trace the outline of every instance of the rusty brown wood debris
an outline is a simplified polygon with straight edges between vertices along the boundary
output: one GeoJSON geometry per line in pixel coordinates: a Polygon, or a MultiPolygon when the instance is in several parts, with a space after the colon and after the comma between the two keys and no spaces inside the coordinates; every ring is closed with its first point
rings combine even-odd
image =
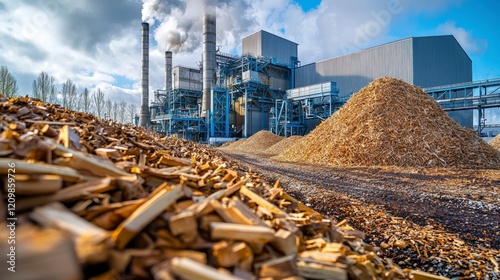
{"type": "MultiPolygon", "coordinates": [[[[364,235],[344,222],[336,223],[283,192],[279,182],[269,183],[258,174],[243,170],[210,147],[174,138],[163,138],[149,131],[133,126],[122,125],[24,97],[10,99],[0,98],[0,114],[1,176],[6,177],[5,163],[14,162],[21,192],[16,194],[18,243],[22,245],[18,260],[25,272],[10,275],[5,279],[30,279],[33,274],[50,279],[318,279],[407,279],[414,274],[423,279],[439,279],[402,268],[380,255],[381,248],[363,242],[364,235]]],[[[0,232],[4,241],[7,234],[6,227],[2,226],[0,232]]],[[[1,203],[1,213],[5,214],[6,205],[1,203]]],[[[2,188],[3,202],[7,192],[2,188]]],[[[6,243],[0,243],[2,253],[6,243]]]]}
{"type": "Polygon", "coordinates": [[[418,167],[500,168],[500,152],[491,147],[472,130],[462,127],[450,118],[433,99],[420,88],[390,77],[386,77],[375,80],[350,98],[346,104],[308,134],[278,155],[276,159],[285,161],[314,163],[338,166],[395,166],[418,167]]]}

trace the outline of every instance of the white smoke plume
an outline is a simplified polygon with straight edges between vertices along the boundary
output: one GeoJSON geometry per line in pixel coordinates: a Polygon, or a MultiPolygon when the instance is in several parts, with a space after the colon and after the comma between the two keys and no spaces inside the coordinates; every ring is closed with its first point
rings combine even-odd
{"type": "Polygon", "coordinates": [[[240,38],[248,33],[255,25],[255,20],[247,12],[250,8],[249,4],[244,0],[230,1],[226,0],[143,0],[142,19],[152,24],[158,22],[158,26],[153,32],[154,37],[160,48],[165,50],[169,50],[175,53],[186,54],[192,53],[202,45],[202,18],[204,10],[208,12],[213,11],[217,14],[217,41],[223,45],[235,44],[235,38],[240,38]]]}

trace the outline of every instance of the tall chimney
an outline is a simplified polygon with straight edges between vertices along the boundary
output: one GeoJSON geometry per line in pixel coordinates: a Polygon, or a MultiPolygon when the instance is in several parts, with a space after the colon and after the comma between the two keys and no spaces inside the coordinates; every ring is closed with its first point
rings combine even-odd
{"type": "Polygon", "coordinates": [[[150,119],[149,110],[149,24],[143,21],[142,26],[142,67],[141,78],[142,96],[141,111],[140,115],[139,126],[143,127],[147,127],[149,123],[150,119]]]}
{"type": "Polygon", "coordinates": [[[203,58],[202,56],[203,64],[203,84],[202,107],[201,116],[205,117],[207,112],[210,108],[211,98],[211,87],[214,82],[216,63],[216,24],[215,9],[206,5],[205,4],[205,8],[203,18],[203,58]]]}
{"type": "Polygon", "coordinates": [[[172,89],[172,52],[170,51],[166,51],[165,54],[165,71],[166,69],[165,76],[165,90],[168,91],[172,89]]]}

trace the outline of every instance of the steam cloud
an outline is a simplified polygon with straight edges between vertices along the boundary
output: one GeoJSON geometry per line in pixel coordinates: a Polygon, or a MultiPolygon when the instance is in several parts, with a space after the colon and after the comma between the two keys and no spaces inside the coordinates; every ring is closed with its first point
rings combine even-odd
{"type": "Polygon", "coordinates": [[[218,20],[223,28],[217,31],[217,40],[226,41],[228,38],[231,42],[233,38],[239,38],[251,28],[254,24],[254,19],[245,12],[249,7],[245,0],[238,0],[234,1],[226,0],[199,0],[195,1],[181,0],[143,0],[142,15],[142,20],[153,24],[159,21],[159,25],[153,33],[155,39],[158,44],[160,49],[169,50],[175,53],[182,53],[187,54],[192,53],[202,45],[202,20],[203,12],[215,12],[219,9],[218,20]]]}

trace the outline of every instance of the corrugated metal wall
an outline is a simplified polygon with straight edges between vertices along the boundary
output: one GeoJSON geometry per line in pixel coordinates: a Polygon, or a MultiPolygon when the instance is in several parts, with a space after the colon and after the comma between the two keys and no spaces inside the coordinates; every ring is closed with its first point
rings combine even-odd
{"type": "Polygon", "coordinates": [[[413,84],[412,46],[411,39],[406,39],[375,47],[358,52],[318,62],[300,67],[295,71],[295,86],[297,87],[332,81],[336,82],[339,90],[340,97],[344,97],[356,92],[368,84],[373,80],[380,77],[389,76],[395,77],[413,84]]]}
{"type": "MultiPolygon", "coordinates": [[[[444,36],[420,37],[413,38],[414,79],[416,85],[423,87],[429,87],[459,83],[472,81],[472,61],[456,40],[451,34],[444,36]]],[[[449,115],[459,124],[466,127],[473,128],[473,110],[463,111],[449,112],[449,115]]],[[[455,98],[464,96],[465,92],[458,96],[452,96],[455,98]]]]}
{"type": "Polygon", "coordinates": [[[242,39],[242,54],[244,55],[249,54],[256,57],[257,56],[261,55],[262,49],[262,40],[261,31],[254,33],[247,36],[242,39]]]}
{"type": "MultiPolygon", "coordinates": [[[[472,81],[472,62],[468,56],[453,36],[435,36],[410,38],[375,47],[350,54],[306,65],[298,68],[295,73],[295,86],[298,87],[330,81],[337,82],[340,97],[345,97],[358,91],[376,78],[387,76],[392,76],[422,87],[428,87],[472,81]]],[[[472,127],[472,111],[450,112],[450,116],[462,126],[472,127]]]]}
{"type": "Polygon", "coordinates": [[[288,40],[265,31],[262,30],[243,38],[242,45],[242,54],[250,54],[254,56],[258,56],[271,57],[275,58],[277,62],[289,65],[291,64],[291,57],[297,57],[297,44],[293,42],[288,40]]]}
{"type": "Polygon", "coordinates": [[[177,66],[172,69],[172,73],[173,87],[175,89],[187,89],[191,90],[202,91],[202,74],[200,70],[181,66],[177,66]]]}
{"type": "Polygon", "coordinates": [[[472,61],[452,35],[444,36],[420,37],[413,38],[413,51],[414,83],[419,86],[424,87],[430,87],[472,81],[472,61]]]}

